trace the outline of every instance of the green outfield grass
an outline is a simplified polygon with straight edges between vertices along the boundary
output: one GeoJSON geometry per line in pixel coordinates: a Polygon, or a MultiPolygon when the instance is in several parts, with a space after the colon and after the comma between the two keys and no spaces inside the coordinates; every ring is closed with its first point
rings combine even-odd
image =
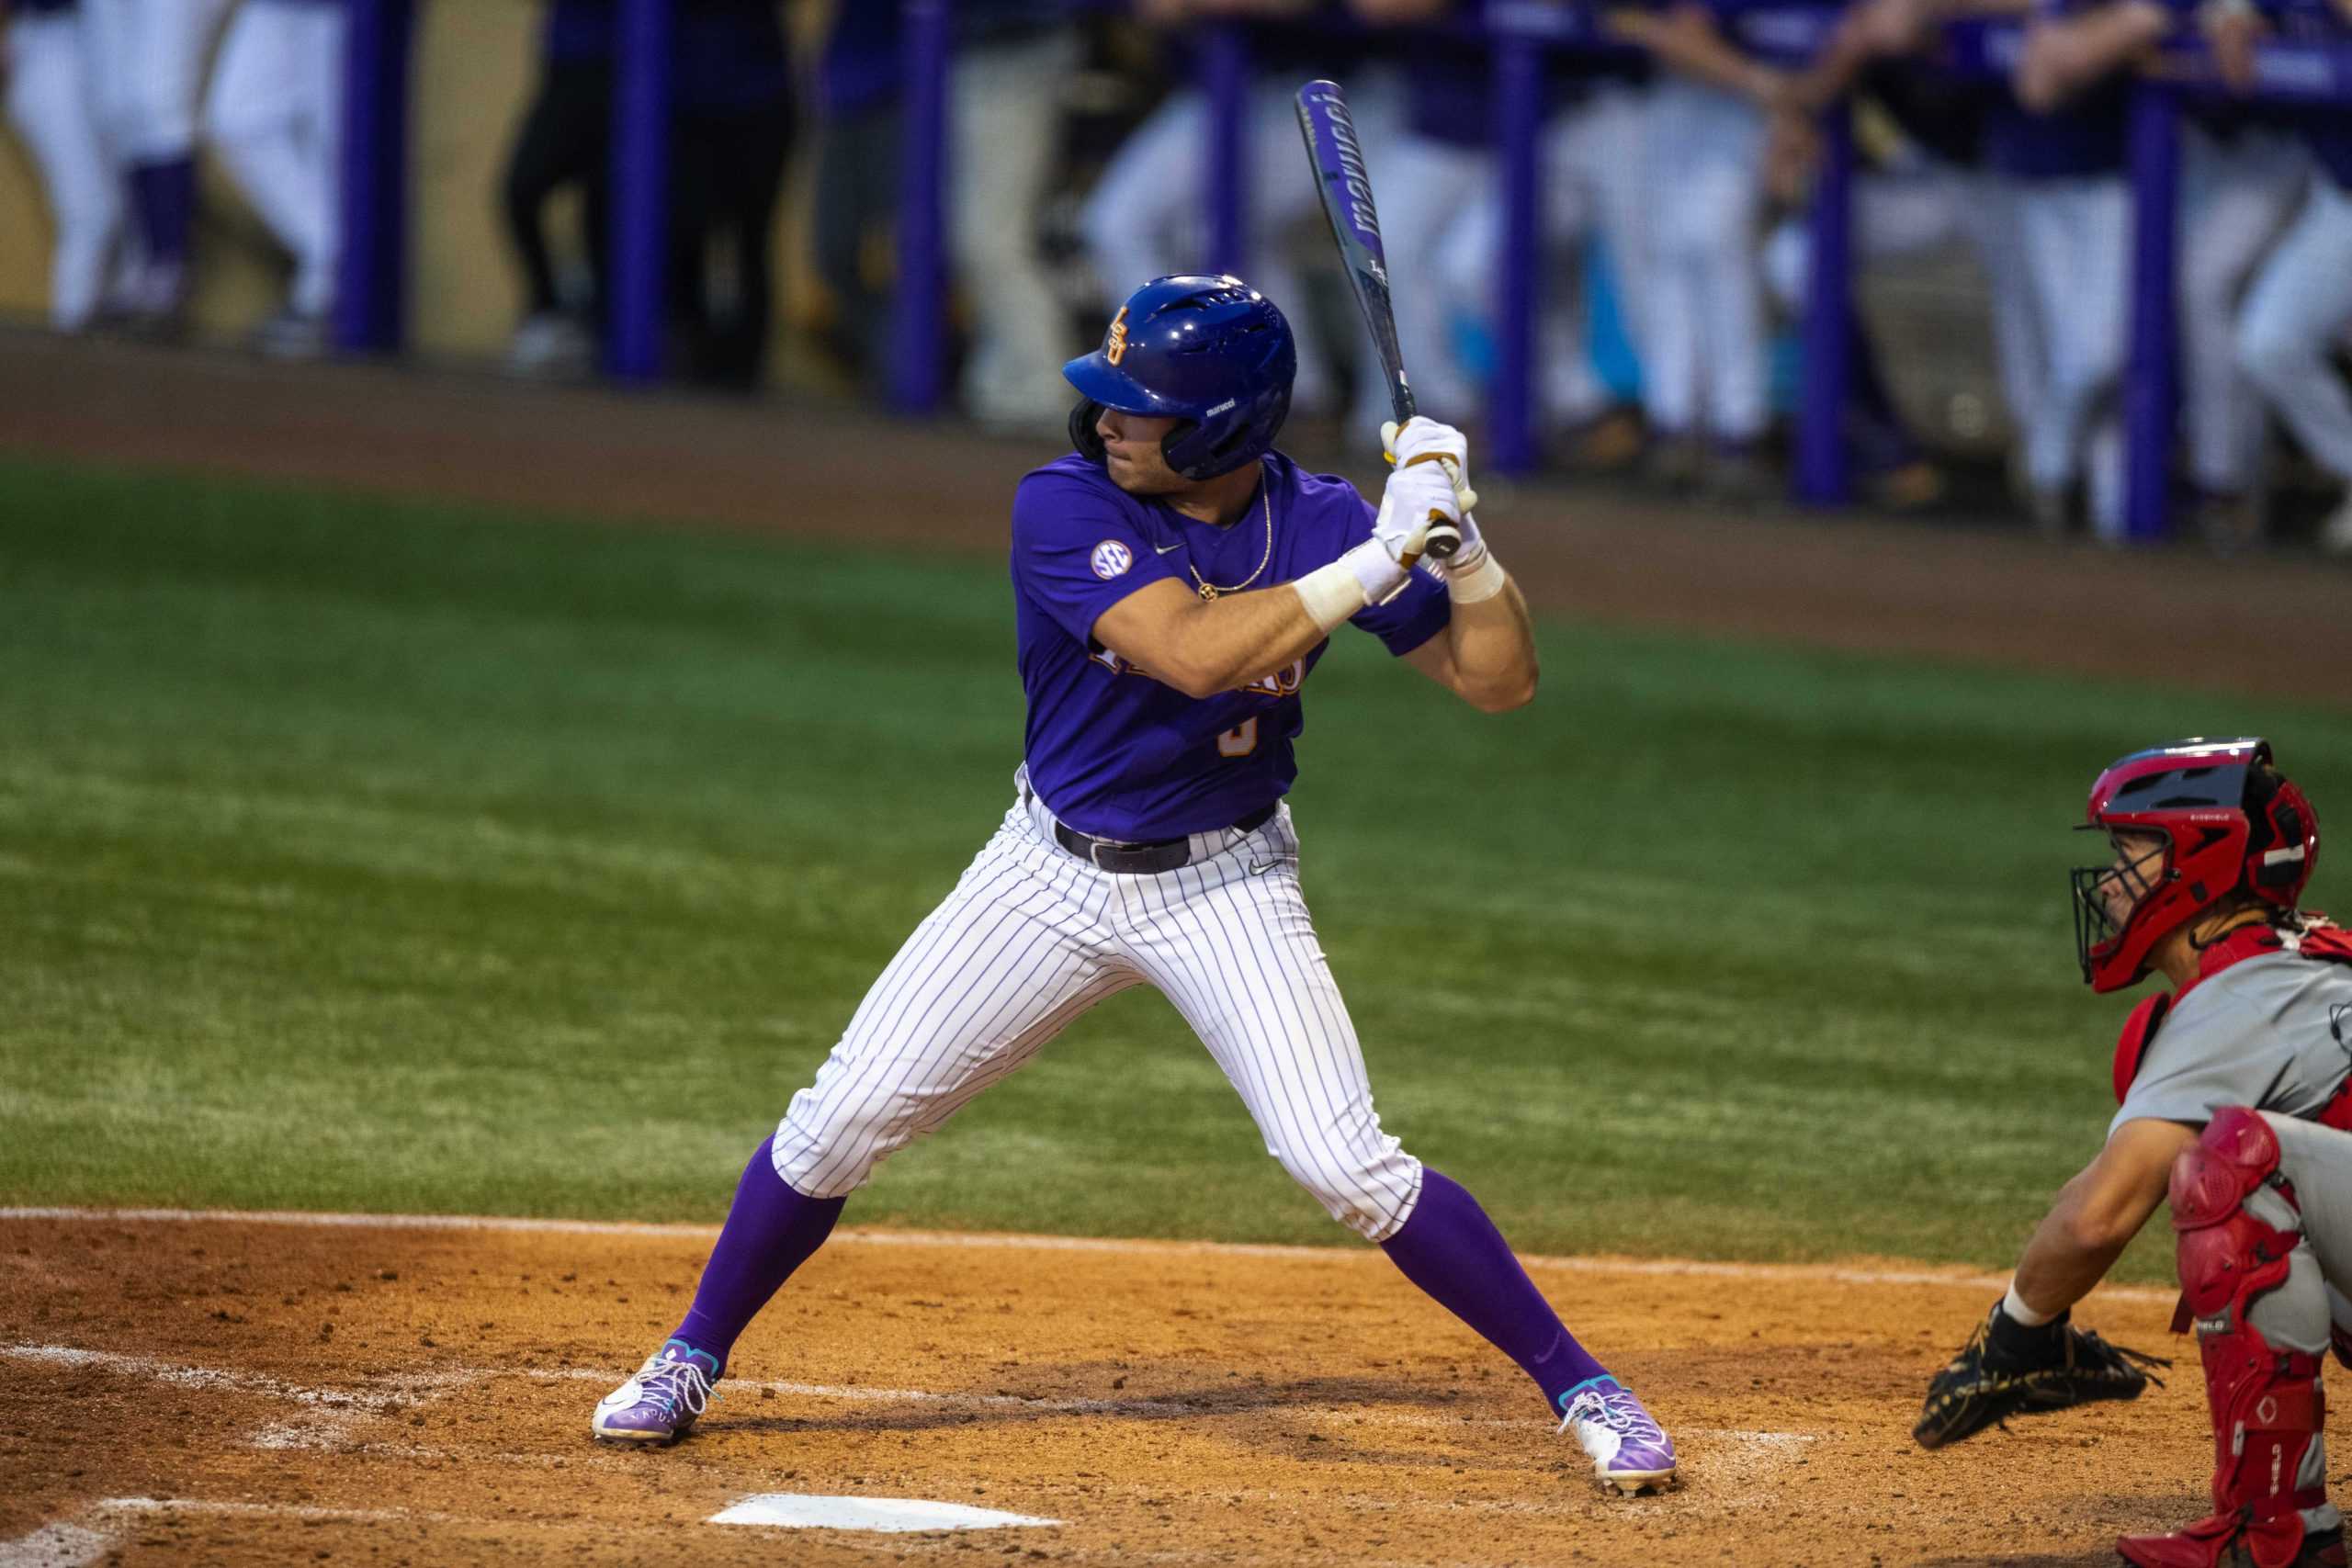
{"type": "MultiPolygon", "coordinates": [[[[6,461],[0,480],[0,1201],[185,1204],[715,1219],[748,1152],[829,1048],[867,982],[978,848],[1006,805],[1022,716],[1001,560],[868,553],[6,461]]],[[[2064,830],[2097,765],[2131,746],[2188,732],[2267,731],[2325,810],[2352,811],[2352,716],[2272,704],[1553,624],[1540,702],[1500,719],[1473,714],[1351,635],[1314,680],[1297,811],[1324,944],[1353,1006],[1387,1125],[1479,1193],[1521,1247],[1778,1259],[1880,1253],[1997,1265],[2104,1133],[2118,999],[2091,998],[2074,970],[2063,873],[2085,847],[2064,830]]],[[[1146,1235],[1346,1240],[1265,1156],[1234,1095],[1164,1001],[1134,992],[1103,1007],[852,1202],[854,1221],[1146,1235]]],[[[2126,1268],[2161,1273],[2169,1251],[2156,1237],[2126,1268]]]]}

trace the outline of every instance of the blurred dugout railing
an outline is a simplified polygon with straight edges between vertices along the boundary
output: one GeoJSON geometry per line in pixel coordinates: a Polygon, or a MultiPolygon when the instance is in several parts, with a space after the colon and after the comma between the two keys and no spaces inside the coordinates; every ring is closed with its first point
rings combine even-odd
{"type": "MultiPolygon", "coordinates": [[[[1544,65],[1547,52],[1622,53],[1626,46],[1599,37],[1589,8],[1546,0],[1488,0],[1472,32],[1488,42],[1506,222],[1499,257],[1489,461],[1501,472],[1524,473],[1537,465],[1534,388],[1542,252],[1544,65]]],[[[2131,346],[2124,387],[2128,454],[2127,536],[2148,541],[2166,536],[2177,398],[2176,321],[2179,114],[2184,98],[2225,92],[2203,44],[2187,36],[2167,46],[2163,74],[2133,83],[2129,146],[2134,233],[2128,252],[2131,346]]],[[[338,346],[350,353],[391,352],[401,347],[407,240],[408,79],[418,0],[351,0],[344,195],[345,236],[335,325],[338,346]]],[[[616,0],[618,74],[615,112],[609,372],[628,382],[658,375],[664,290],[669,48],[673,0],[616,0]]],[[[902,5],[905,114],[890,399],[901,412],[931,413],[943,399],[946,244],[944,196],[950,145],[946,92],[953,0],[864,0],[902,5]]],[[[1838,504],[1850,493],[1841,421],[1853,322],[1850,225],[1855,152],[1847,105],[1828,110],[1810,209],[1811,276],[1804,311],[1794,490],[1808,503],[1838,504]]],[[[1246,274],[1250,246],[1243,181],[1252,68],[1246,28],[1226,24],[1203,29],[1197,61],[1211,110],[1205,159],[1209,255],[1217,267],[1246,274]]],[[[2257,47],[2254,102],[2352,105],[2352,46],[2270,39],[2257,47]]],[[[1950,27],[1941,70],[1979,78],[2007,77],[2022,47],[2018,25],[1972,23],[1950,27]]],[[[1837,10],[1804,6],[1774,17],[1768,29],[1787,63],[1806,60],[1836,24],[1837,10]]]]}

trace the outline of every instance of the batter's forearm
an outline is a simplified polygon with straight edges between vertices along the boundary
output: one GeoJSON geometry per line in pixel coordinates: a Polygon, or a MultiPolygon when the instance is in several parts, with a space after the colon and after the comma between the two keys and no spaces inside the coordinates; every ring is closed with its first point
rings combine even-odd
{"type": "Polygon", "coordinates": [[[1481,711],[1500,712],[1521,706],[1533,698],[1539,672],[1532,620],[1516,581],[1507,581],[1499,593],[1476,603],[1453,604],[1447,633],[1449,653],[1456,693],[1481,711]]]}
{"type": "Polygon", "coordinates": [[[1285,584],[1270,589],[1227,594],[1201,604],[1182,617],[1174,638],[1174,657],[1166,661],[1170,668],[1154,670],[1190,695],[1204,697],[1230,691],[1303,658],[1327,637],[1297,593],[1285,584]]]}

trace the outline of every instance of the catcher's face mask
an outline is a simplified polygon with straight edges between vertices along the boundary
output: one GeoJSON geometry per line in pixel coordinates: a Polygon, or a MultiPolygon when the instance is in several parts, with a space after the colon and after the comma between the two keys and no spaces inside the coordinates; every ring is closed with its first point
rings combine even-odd
{"type": "Polygon", "coordinates": [[[2075,870],[2072,888],[2079,959],[2086,983],[2101,993],[2130,987],[2148,974],[2155,947],[2172,931],[2242,888],[2279,908],[2291,908],[2307,880],[2317,852],[2317,822],[2307,799],[2274,769],[2267,741],[2246,738],[2225,740],[2192,739],[2131,754],[2107,768],[2091,787],[2083,829],[2106,834],[2117,852],[2109,864],[2075,870]]]}
{"type": "Polygon", "coordinates": [[[2108,835],[2114,855],[2108,865],[2077,867],[2071,874],[2078,958],[2088,978],[2094,971],[2094,953],[2115,948],[2141,905],[2172,876],[2172,841],[2169,835],[2141,831],[2113,831],[2108,835]]]}

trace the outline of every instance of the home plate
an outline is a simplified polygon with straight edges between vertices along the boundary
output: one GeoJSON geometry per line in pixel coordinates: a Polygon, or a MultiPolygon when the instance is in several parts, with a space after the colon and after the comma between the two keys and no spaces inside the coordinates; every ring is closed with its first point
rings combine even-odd
{"type": "Polygon", "coordinates": [[[710,1523],[889,1532],[914,1532],[1060,1525],[1058,1520],[926,1500],[844,1495],[762,1494],[741,1500],[710,1518],[710,1523]]]}

